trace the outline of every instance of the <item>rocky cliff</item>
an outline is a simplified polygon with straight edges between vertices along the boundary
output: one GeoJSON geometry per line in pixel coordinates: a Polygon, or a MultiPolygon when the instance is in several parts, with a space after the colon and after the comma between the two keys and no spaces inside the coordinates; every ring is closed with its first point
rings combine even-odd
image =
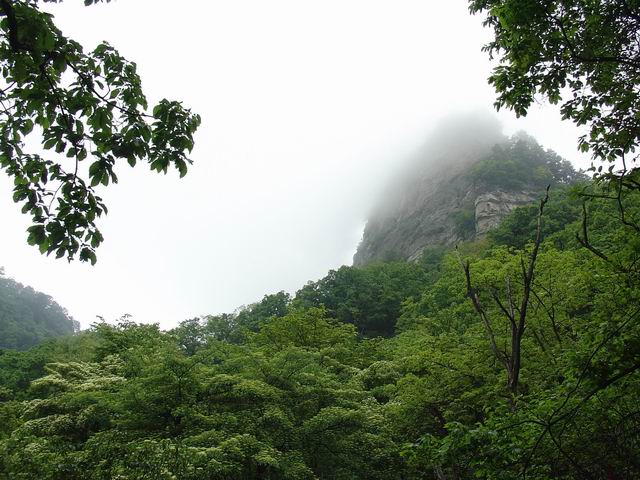
{"type": "Polygon", "coordinates": [[[523,205],[529,204],[537,199],[537,192],[504,192],[498,190],[487,193],[484,193],[477,196],[474,203],[475,231],[475,236],[485,235],[490,230],[498,226],[503,218],[516,208],[523,205]]]}
{"type": "Polygon", "coordinates": [[[536,201],[542,194],[547,184],[571,182],[578,174],[569,163],[550,150],[543,149],[533,138],[521,133],[511,138],[503,137],[495,120],[471,118],[445,125],[437,131],[426,145],[407,166],[404,172],[393,182],[368,220],[362,240],[354,257],[354,265],[363,265],[376,260],[417,260],[427,246],[450,245],[482,236],[498,225],[503,218],[516,207],[536,201]]]}

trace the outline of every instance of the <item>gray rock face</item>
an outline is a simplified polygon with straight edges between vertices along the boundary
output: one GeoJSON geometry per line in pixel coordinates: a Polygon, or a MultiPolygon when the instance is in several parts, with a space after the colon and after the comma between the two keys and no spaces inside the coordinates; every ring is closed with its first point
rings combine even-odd
{"type": "Polygon", "coordinates": [[[504,217],[517,207],[534,202],[537,198],[535,194],[531,192],[511,192],[495,191],[478,195],[475,201],[475,232],[476,236],[480,236],[484,235],[490,230],[498,226],[504,217]]]}
{"type": "Polygon", "coordinates": [[[470,186],[451,181],[445,173],[441,172],[432,177],[414,178],[411,186],[393,196],[388,196],[386,205],[369,219],[362,240],[354,257],[354,265],[362,265],[378,260],[383,261],[418,258],[426,245],[446,245],[456,243],[462,239],[454,218],[464,205],[472,210],[475,197],[468,190],[470,186]]]}
{"type": "Polygon", "coordinates": [[[426,247],[433,246],[453,245],[461,241],[480,237],[499,225],[502,219],[517,207],[534,202],[538,196],[530,191],[512,192],[498,190],[488,191],[485,185],[477,185],[460,175],[452,178],[439,178],[422,184],[423,189],[419,195],[409,194],[400,202],[395,211],[373,217],[368,221],[362,240],[354,257],[354,266],[364,265],[373,261],[403,260],[414,261],[418,260],[426,247]]]}
{"type": "Polygon", "coordinates": [[[367,222],[362,240],[354,257],[354,266],[362,265],[378,260],[418,260],[426,247],[451,245],[483,236],[500,224],[504,217],[517,207],[534,202],[540,197],[545,186],[554,182],[567,182],[575,173],[570,164],[564,165],[555,152],[544,150],[532,137],[519,133],[509,138],[503,136],[498,128],[485,118],[479,122],[470,117],[443,126],[405,167],[403,175],[395,179],[367,222]]]}

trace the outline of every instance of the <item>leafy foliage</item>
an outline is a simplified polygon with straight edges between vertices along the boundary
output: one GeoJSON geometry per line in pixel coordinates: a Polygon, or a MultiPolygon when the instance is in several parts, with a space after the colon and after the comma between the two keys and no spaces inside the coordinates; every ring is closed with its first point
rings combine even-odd
{"type": "MultiPolygon", "coordinates": [[[[95,250],[103,240],[95,220],[107,212],[107,207],[96,191],[96,186],[117,183],[116,164],[125,161],[133,167],[140,161],[147,162],[152,170],[166,172],[174,166],[183,177],[191,160],[185,155],[194,147],[193,136],[201,120],[178,102],[163,99],[149,112],[135,63],[127,61],[109,44],[103,43],[87,54],[80,44],[66,37],[56,28],[51,16],[39,10],[37,1],[29,0],[12,1],[4,0],[0,2],[0,66],[3,82],[0,92],[0,131],[3,139],[0,151],[0,165],[14,180],[13,201],[23,203],[22,211],[31,215],[33,224],[28,229],[28,243],[37,246],[43,253],[96,263],[95,250]],[[26,142],[29,138],[40,141],[47,154],[29,153],[26,142]]],[[[97,2],[87,0],[86,6],[97,2]]]]}
{"type": "Polygon", "coordinates": [[[510,190],[530,189],[537,191],[544,189],[548,185],[568,185],[586,179],[581,172],[577,172],[570,163],[551,150],[544,150],[535,139],[521,132],[502,144],[497,144],[488,156],[475,163],[469,173],[473,180],[489,187],[510,190]]]}
{"type": "MultiPolygon", "coordinates": [[[[499,351],[510,343],[509,323],[493,297],[505,297],[505,278],[517,305],[525,288],[518,283],[522,263],[530,254],[531,213],[526,207],[513,212],[504,224],[521,226],[511,234],[504,227],[487,242],[461,244],[457,252],[447,248],[429,248],[417,264],[381,263],[359,269],[344,267],[301,289],[292,300],[283,291],[235,313],[187,320],[167,333],[153,325],[139,325],[125,317],[113,325],[102,322],[78,335],[45,343],[27,351],[0,354],[0,478],[112,478],[311,479],[315,478],[430,479],[505,479],[634,478],[640,475],[640,423],[636,412],[640,381],[639,276],[631,267],[640,255],[640,244],[633,228],[620,221],[618,208],[607,199],[595,198],[588,203],[589,245],[604,255],[600,258],[574,238],[584,223],[576,200],[565,187],[552,190],[542,229],[545,237],[538,254],[522,344],[519,386],[516,392],[508,388],[505,370],[493,354],[485,328],[468,298],[459,256],[469,258],[473,285],[489,319],[499,351]],[[387,337],[366,338],[378,332],[370,326],[385,327],[387,337]]],[[[626,219],[638,216],[636,194],[625,192],[626,219]]]]}
{"type": "Polygon", "coordinates": [[[290,295],[283,290],[275,294],[265,295],[261,301],[244,308],[238,313],[236,321],[237,325],[251,331],[257,331],[260,325],[273,317],[283,317],[287,312],[287,308],[291,300],[290,295]]]}
{"type": "Polygon", "coordinates": [[[579,140],[582,151],[590,151],[598,158],[612,161],[634,151],[640,140],[640,125],[637,113],[640,107],[640,94],[636,87],[640,82],[640,45],[637,40],[640,29],[639,5],[637,0],[616,0],[595,2],[587,0],[554,0],[543,2],[534,2],[527,0],[469,0],[470,12],[486,14],[484,23],[493,29],[494,37],[485,48],[491,56],[500,55],[500,65],[495,68],[489,80],[499,94],[495,106],[512,108],[518,115],[525,115],[538,93],[554,104],[561,103],[562,116],[579,125],[589,125],[590,132],[579,140]]]}
{"type": "MultiPolygon", "coordinates": [[[[510,178],[512,172],[526,170],[533,185],[555,183],[543,216],[526,207],[515,210],[487,240],[462,244],[456,249],[428,248],[418,263],[378,263],[359,269],[345,266],[302,288],[292,299],[283,291],[235,313],[187,320],[169,332],[123,318],[114,325],[101,322],[79,335],[50,341],[26,351],[0,353],[0,479],[149,479],[466,479],[505,480],[509,479],[640,478],[640,307],[640,189],[636,188],[638,172],[625,172],[615,181],[577,185],[583,205],[566,185],[577,178],[549,151],[543,164],[530,161],[538,146],[517,138],[471,175],[510,178]],[[513,356],[514,332],[518,337],[519,375],[514,385],[512,373],[501,360],[513,356]],[[514,329],[514,319],[526,309],[526,322],[514,329]]],[[[633,78],[637,2],[471,0],[472,10],[487,11],[497,39],[489,49],[508,53],[492,79],[503,96],[501,102],[524,114],[537,90],[559,102],[561,87],[582,88],[562,112],[597,129],[586,144],[602,157],[619,156],[615,148],[632,148],[638,137],[625,115],[634,109],[636,91],[624,92],[619,85],[633,78]],[[615,120],[628,130],[612,131],[615,120]]],[[[16,2],[18,9],[35,4],[16,2]]]]}
{"type": "Polygon", "coordinates": [[[317,282],[309,283],[296,294],[295,303],[305,307],[316,306],[324,306],[330,316],[342,322],[354,324],[361,335],[374,336],[390,336],[394,331],[395,321],[398,317],[402,301],[419,293],[424,273],[420,267],[404,262],[370,264],[363,268],[345,267],[330,271],[328,275],[317,282]]]}
{"type": "MultiPolygon", "coordinates": [[[[578,184],[571,187],[560,186],[555,189],[545,210],[545,220],[542,227],[544,237],[552,240],[562,249],[566,246],[577,245],[574,233],[566,229],[567,225],[576,221],[580,216],[582,202],[579,197],[582,186],[578,184]]],[[[534,204],[516,208],[513,213],[504,219],[499,226],[488,232],[489,238],[495,243],[523,249],[534,237],[536,228],[537,208],[534,204]]]]}

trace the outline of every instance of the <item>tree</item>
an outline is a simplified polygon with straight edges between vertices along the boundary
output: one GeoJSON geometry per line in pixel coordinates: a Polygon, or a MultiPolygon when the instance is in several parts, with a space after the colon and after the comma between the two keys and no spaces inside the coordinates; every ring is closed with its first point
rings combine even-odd
{"type": "Polygon", "coordinates": [[[265,295],[262,300],[241,309],[238,313],[235,319],[235,323],[239,326],[247,329],[251,331],[257,331],[262,323],[273,317],[283,317],[287,312],[287,308],[291,300],[290,295],[283,291],[273,294],[265,295]]]}
{"type": "Polygon", "coordinates": [[[613,161],[633,152],[640,142],[640,91],[637,87],[640,82],[640,2],[636,0],[609,0],[605,1],[573,0],[551,0],[540,2],[525,0],[469,0],[471,13],[486,13],[484,24],[494,29],[494,39],[483,48],[492,56],[501,54],[500,65],[495,68],[489,80],[498,93],[496,108],[505,106],[512,109],[519,115],[525,115],[537,94],[545,95],[552,104],[561,103],[562,118],[571,120],[578,125],[589,125],[589,135],[581,136],[579,144],[582,151],[591,151],[595,159],[613,161]]]}
{"type": "MultiPolygon", "coordinates": [[[[200,123],[200,117],[176,101],[162,100],[148,114],[148,107],[134,63],[127,60],[105,41],[87,54],[80,44],[64,36],[53,22],[53,17],[38,8],[38,0],[0,0],[0,66],[2,78],[0,89],[0,165],[14,181],[13,200],[23,204],[22,212],[31,214],[32,224],[28,229],[28,244],[39,246],[40,252],[95,263],[95,250],[103,240],[95,220],[108,210],[94,187],[117,182],[116,164],[125,161],[133,167],[140,161],[147,162],[152,170],[166,173],[171,166],[177,168],[182,178],[187,172],[187,165],[192,162],[187,156],[194,146],[193,136],[200,123]],[[39,139],[45,154],[32,153],[34,144],[39,139]]],[[[87,6],[99,0],[85,0],[87,6]]]]}
{"type": "Polygon", "coordinates": [[[510,391],[514,396],[518,394],[518,385],[521,367],[521,360],[522,354],[521,347],[523,335],[527,326],[527,316],[532,290],[536,262],[542,238],[542,217],[545,206],[549,199],[547,187],[547,193],[540,203],[537,221],[536,235],[526,267],[523,257],[520,261],[522,292],[520,302],[516,301],[509,275],[505,279],[506,298],[502,302],[496,288],[492,293],[492,298],[508,321],[511,337],[509,352],[501,351],[497,345],[494,332],[486,312],[472,283],[469,261],[462,263],[466,281],[467,295],[471,301],[483,324],[490,342],[491,349],[497,360],[503,362],[507,375],[507,385],[510,391]]]}
{"type": "Polygon", "coordinates": [[[342,266],[337,270],[331,270],[328,275],[316,282],[309,283],[297,292],[294,303],[306,307],[325,307],[329,316],[345,323],[350,323],[356,326],[359,334],[365,336],[389,336],[393,334],[396,320],[399,315],[402,302],[408,298],[418,296],[421,290],[425,270],[418,265],[405,262],[392,262],[390,263],[373,263],[362,268],[342,266]]]}
{"type": "Polygon", "coordinates": [[[80,329],[78,322],[71,317],[68,312],[51,297],[19,283],[10,278],[5,277],[2,269],[0,269],[0,349],[26,349],[46,339],[72,334],[80,329]]]}

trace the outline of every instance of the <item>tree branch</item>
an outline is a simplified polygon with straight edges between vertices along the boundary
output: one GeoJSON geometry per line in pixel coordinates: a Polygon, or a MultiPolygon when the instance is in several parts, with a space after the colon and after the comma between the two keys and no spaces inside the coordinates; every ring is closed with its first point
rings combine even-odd
{"type": "Polygon", "coordinates": [[[10,0],[0,0],[0,8],[4,14],[7,18],[9,34],[8,37],[10,46],[14,52],[22,51],[27,50],[26,46],[22,44],[19,40],[18,35],[18,24],[14,9],[12,5],[10,0]]]}
{"type": "Polygon", "coordinates": [[[467,296],[469,297],[485,328],[486,333],[490,341],[491,349],[497,359],[501,361],[505,367],[508,365],[509,360],[506,354],[502,352],[498,349],[494,333],[488,318],[472,285],[470,274],[470,266],[469,261],[463,262],[461,258],[460,261],[461,265],[465,274],[466,282],[467,296]]]}

